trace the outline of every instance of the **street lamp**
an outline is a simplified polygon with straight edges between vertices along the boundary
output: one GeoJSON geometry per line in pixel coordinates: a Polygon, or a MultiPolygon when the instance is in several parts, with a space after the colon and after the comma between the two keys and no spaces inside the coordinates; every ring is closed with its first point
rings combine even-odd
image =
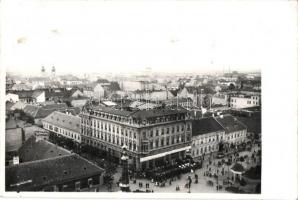
{"type": "Polygon", "coordinates": [[[125,144],[122,148],[123,152],[121,159],[122,163],[122,172],[121,183],[119,184],[121,191],[125,192],[129,192],[130,191],[129,184],[128,167],[128,160],[129,158],[127,154],[127,147],[125,144]]]}
{"type": "MultiPolygon", "coordinates": [[[[190,172],[192,172],[191,163],[191,151],[189,148],[186,152],[186,155],[188,159],[189,163],[190,172]]],[[[188,179],[188,193],[192,192],[190,190],[190,189],[192,181],[191,177],[190,176],[189,174],[188,179]]]]}

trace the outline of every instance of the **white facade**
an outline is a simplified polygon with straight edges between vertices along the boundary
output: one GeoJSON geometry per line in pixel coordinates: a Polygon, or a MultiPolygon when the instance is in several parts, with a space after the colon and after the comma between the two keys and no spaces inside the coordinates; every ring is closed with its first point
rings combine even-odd
{"type": "Polygon", "coordinates": [[[36,95],[36,99],[35,97],[37,103],[41,103],[45,102],[45,92],[44,91],[42,92],[37,96],[36,95]]]}
{"type": "Polygon", "coordinates": [[[143,86],[141,82],[139,81],[123,81],[121,85],[121,89],[125,91],[132,91],[141,90],[143,89],[142,85],[143,86]]]}
{"type": "Polygon", "coordinates": [[[19,96],[16,94],[15,94],[10,93],[6,94],[6,101],[9,101],[14,103],[19,101],[19,96]]]}
{"type": "Polygon", "coordinates": [[[226,94],[218,93],[212,96],[212,105],[224,105],[222,106],[228,105],[228,95],[226,94]]]}
{"type": "Polygon", "coordinates": [[[234,132],[226,133],[225,132],[224,141],[230,144],[240,144],[244,142],[247,136],[247,130],[245,129],[237,131],[234,132]]]}
{"type": "Polygon", "coordinates": [[[219,149],[219,145],[220,141],[223,141],[225,136],[224,137],[225,132],[223,131],[216,131],[218,132],[213,132],[205,134],[194,136],[192,138],[192,157],[198,157],[203,155],[204,153],[205,155],[213,152],[217,152],[219,149]]]}
{"type": "Polygon", "coordinates": [[[47,130],[55,133],[67,138],[72,139],[79,143],[81,143],[81,134],[77,132],[75,132],[71,130],[67,129],[63,127],[59,127],[55,125],[50,124],[47,122],[43,121],[43,128],[47,130]]]}
{"type": "Polygon", "coordinates": [[[230,107],[233,108],[244,108],[251,107],[260,106],[260,97],[258,96],[246,96],[242,95],[244,96],[231,97],[230,102],[230,107]]]}
{"type": "Polygon", "coordinates": [[[105,92],[103,87],[99,84],[97,84],[94,88],[94,98],[99,99],[99,100],[104,98],[104,92],[105,92]]]}

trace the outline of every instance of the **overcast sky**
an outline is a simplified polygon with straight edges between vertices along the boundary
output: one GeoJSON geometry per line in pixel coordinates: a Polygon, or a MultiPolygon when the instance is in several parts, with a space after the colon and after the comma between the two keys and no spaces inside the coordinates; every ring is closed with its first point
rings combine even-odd
{"type": "Polygon", "coordinates": [[[216,1],[210,2],[204,1],[196,2],[192,1],[186,2],[176,1],[160,3],[156,1],[150,3],[142,2],[138,3],[133,1],[124,3],[107,1],[98,2],[88,1],[53,1],[37,0],[16,1],[12,0],[4,3],[2,34],[2,64],[9,71],[18,71],[26,74],[40,72],[41,66],[45,66],[48,71],[54,65],[59,73],[119,72],[138,71],[150,66],[155,72],[196,72],[212,70],[260,70],[271,56],[272,48],[286,48],[289,41],[284,38],[295,36],[288,33],[295,32],[295,7],[289,2],[284,2],[263,1],[262,3],[245,1],[238,2],[232,1],[216,1]]]}

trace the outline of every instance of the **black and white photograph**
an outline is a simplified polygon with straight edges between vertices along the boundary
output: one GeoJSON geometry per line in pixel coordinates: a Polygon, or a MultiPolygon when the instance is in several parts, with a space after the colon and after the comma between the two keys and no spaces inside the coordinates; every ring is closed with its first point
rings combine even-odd
{"type": "MultiPolygon", "coordinates": [[[[295,2],[219,1],[169,1],[159,2],[71,0],[67,1],[45,0],[13,0],[2,3],[1,54],[1,85],[1,115],[2,120],[1,140],[3,155],[3,190],[8,196],[32,194],[69,195],[83,194],[103,198],[102,194],[115,193],[120,198],[130,194],[143,193],[148,197],[163,193],[185,198],[197,194],[214,195],[218,198],[239,195],[250,195],[254,198],[269,193],[272,187],[272,194],[278,193],[271,184],[276,183],[290,190],[285,198],[295,197],[292,188],[297,187],[297,180],[286,181],[289,174],[297,175],[297,166],[287,163],[287,156],[295,158],[297,132],[285,123],[297,124],[296,107],[293,114],[283,114],[293,102],[297,104],[296,90],[279,84],[297,83],[281,72],[273,73],[272,69],[288,68],[287,72],[297,72],[291,68],[292,63],[280,63],[293,55],[288,53],[292,39],[296,39],[297,27],[293,26],[297,11],[295,2]],[[272,163],[280,166],[280,171],[269,171],[272,163]],[[277,141],[282,142],[284,136],[286,148],[279,147],[277,141]],[[275,90],[276,99],[265,92],[275,90]],[[282,133],[278,127],[283,122],[286,127],[282,133]],[[288,98],[287,90],[292,90],[293,98],[288,98]],[[278,179],[278,173],[284,173],[284,179],[278,179]],[[270,137],[280,138],[270,143],[270,137]]],[[[280,189],[281,195],[287,190],[280,189]]]]}

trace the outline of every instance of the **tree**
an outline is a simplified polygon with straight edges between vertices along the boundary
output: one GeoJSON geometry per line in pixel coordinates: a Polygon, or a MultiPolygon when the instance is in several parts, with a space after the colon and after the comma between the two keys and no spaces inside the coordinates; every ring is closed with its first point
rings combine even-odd
{"type": "Polygon", "coordinates": [[[228,88],[230,90],[234,90],[235,89],[235,85],[232,83],[231,82],[228,88]]]}
{"type": "Polygon", "coordinates": [[[114,178],[113,176],[116,172],[116,165],[114,165],[114,164],[110,162],[106,162],[105,165],[105,174],[103,178],[104,183],[107,187],[107,188],[109,192],[112,188],[112,186],[114,178]]]}
{"type": "Polygon", "coordinates": [[[109,192],[112,188],[113,181],[114,179],[113,175],[112,175],[108,173],[107,173],[103,176],[103,180],[104,184],[108,187],[107,188],[109,192]]]}

